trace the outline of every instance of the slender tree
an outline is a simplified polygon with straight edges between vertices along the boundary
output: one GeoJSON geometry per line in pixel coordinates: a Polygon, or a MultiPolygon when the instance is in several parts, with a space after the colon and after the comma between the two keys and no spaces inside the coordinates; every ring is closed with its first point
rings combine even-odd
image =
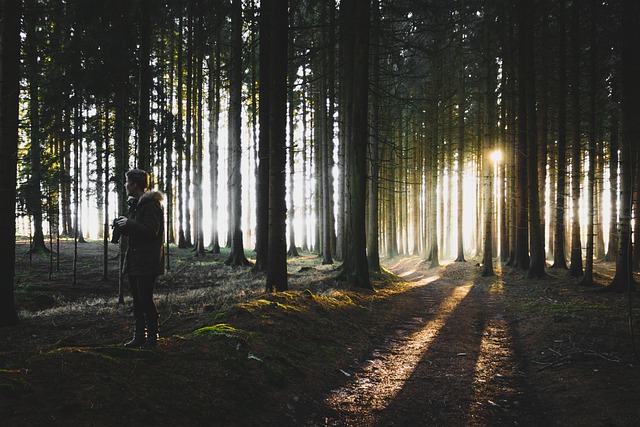
{"type": "Polygon", "coordinates": [[[637,101],[640,97],[640,82],[637,78],[640,73],[640,59],[637,54],[637,48],[640,44],[640,4],[633,0],[624,0],[622,10],[622,44],[621,48],[622,64],[621,77],[622,89],[622,136],[620,147],[620,206],[618,248],[615,276],[606,289],[616,291],[625,291],[636,287],[632,269],[632,248],[631,229],[633,185],[634,181],[632,161],[635,155],[640,137],[640,123],[637,119],[640,113],[637,101]]]}
{"type": "MultiPolygon", "coordinates": [[[[267,262],[269,243],[268,239],[269,233],[269,179],[270,173],[269,169],[270,105],[271,100],[270,93],[271,84],[259,84],[259,117],[258,160],[256,183],[256,259],[253,270],[260,272],[266,272],[268,268],[267,262]]],[[[269,49],[272,1],[261,2],[259,21],[260,42],[259,59],[259,82],[267,82],[271,81],[269,49]]]]}
{"type": "Polygon", "coordinates": [[[210,207],[212,225],[211,228],[211,252],[215,254],[220,253],[218,222],[218,210],[219,166],[219,130],[221,103],[220,97],[221,83],[221,55],[220,51],[221,47],[221,32],[216,32],[215,51],[210,59],[209,74],[209,154],[210,207]]]}
{"type": "Polygon", "coordinates": [[[464,31],[460,23],[459,36],[458,59],[459,60],[458,81],[458,140],[457,191],[458,195],[457,204],[457,253],[456,262],[465,262],[463,235],[464,231],[463,226],[463,209],[464,187],[465,149],[465,127],[466,99],[465,78],[466,72],[465,68],[464,47],[464,31]]]}
{"type": "MultiPolygon", "coordinates": [[[[326,265],[333,263],[331,239],[332,241],[332,211],[331,207],[333,200],[333,194],[329,189],[332,176],[330,167],[332,154],[332,145],[330,139],[332,134],[329,130],[329,115],[327,106],[328,90],[328,55],[325,54],[320,57],[319,97],[317,105],[317,110],[319,114],[320,151],[321,195],[322,229],[322,263],[326,265]]],[[[329,45],[329,38],[328,34],[329,30],[324,24],[321,35],[322,39],[321,43],[325,48],[325,52],[329,45]]],[[[322,2],[321,21],[327,22],[328,10],[328,6],[327,2],[322,2]]]]}
{"type": "MultiPolygon", "coordinates": [[[[529,181],[530,177],[527,159],[527,154],[530,154],[529,145],[532,141],[528,138],[527,127],[528,123],[527,96],[527,55],[531,53],[527,51],[527,42],[526,16],[526,0],[519,0],[517,9],[520,32],[518,36],[519,45],[518,56],[518,70],[517,131],[517,146],[515,151],[516,161],[515,169],[516,177],[516,199],[517,219],[516,242],[516,257],[515,262],[517,267],[524,270],[528,270],[530,265],[529,242],[529,189],[529,181]]],[[[533,189],[537,195],[538,188],[533,189]]]]}
{"type": "MultiPolygon", "coordinates": [[[[298,67],[297,61],[291,60],[287,64],[287,69],[288,79],[290,83],[287,88],[288,100],[288,139],[289,143],[288,150],[288,196],[288,204],[287,219],[289,242],[288,256],[293,257],[299,256],[298,249],[296,243],[296,234],[294,225],[298,211],[294,195],[295,192],[294,183],[296,159],[296,140],[295,136],[296,126],[295,120],[296,114],[295,84],[298,67]]],[[[288,43],[291,50],[294,50],[295,43],[294,32],[289,30],[288,35],[288,43]]],[[[293,10],[289,12],[289,27],[293,27],[295,24],[294,20],[295,14],[293,10]]]]}
{"type": "Polygon", "coordinates": [[[520,78],[525,80],[525,92],[527,155],[528,186],[527,191],[528,195],[529,223],[529,245],[530,257],[528,277],[532,278],[544,276],[545,261],[544,238],[540,208],[540,193],[538,183],[538,148],[537,125],[536,106],[534,46],[534,11],[533,3],[525,0],[521,0],[519,4],[520,20],[520,46],[524,53],[524,57],[521,53],[520,78]],[[523,64],[521,59],[525,60],[523,64]]]}
{"type": "Polygon", "coordinates": [[[587,211],[588,218],[587,229],[587,237],[584,275],[580,284],[590,286],[594,284],[593,272],[594,264],[594,249],[595,241],[594,236],[596,211],[595,200],[596,185],[595,181],[596,175],[596,152],[597,144],[596,119],[597,63],[596,24],[597,4],[595,0],[590,0],[590,22],[589,69],[590,78],[589,91],[589,115],[588,119],[589,123],[588,150],[588,164],[587,211]]]}
{"type": "Polygon", "coordinates": [[[342,22],[349,22],[350,28],[342,28],[344,41],[351,44],[354,55],[350,61],[342,66],[352,67],[350,84],[346,89],[351,91],[348,113],[352,119],[346,122],[352,126],[351,132],[347,132],[348,151],[350,151],[348,172],[349,188],[349,207],[347,244],[347,252],[341,275],[348,282],[357,287],[368,289],[372,289],[369,273],[366,252],[366,223],[365,219],[366,203],[366,179],[367,175],[366,156],[369,129],[368,124],[369,52],[370,0],[346,0],[341,3],[340,8],[341,13],[349,11],[348,15],[349,19],[342,22]]]}
{"type": "Polygon", "coordinates": [[[367,252],[369,269],[373,272],[380,272],[379,239],[379,176],[380,162],[379,157],[380,131],[379,127],[380,117],[380,27],[380,0],[373,0],[372,11],[371,48],[371,73],[372,85],[370,109],[371,119],[371,133],[369,137],[369,150],[370,154],[369,165],[368,211],[367,238],[367,252]]]}
{"type": "Polygon", "coordinates": [[[571,9],[571,74],[571,104],[572,126],[571,167],[572,222],[571,231],[571,245],[569,275],[575,277],[583,276],[583,268],[581,244],[580,209],[580,202],[582,171],[581,140],[582,140],[581,129],[580,78],[581,51],[580,46],[580,16],[581,8],[579,2],[573,2],[571,9]]]}
{"type": "Polygon", "coordinates": [[[557,102],[558,116],[557,165],[556,210],[551,214],[555,215],[554,245],[553,261],[552,268],[567,269],[565,249],[565,225],[566,211],[565,213],[567,187],[566,182],[567,159],[566,148],[566,99],[567,89],[566,66],[566,7],[560,4],[559,19],[559,38],[558,42],[559,46],[558,81],[558,95],[557,102]]]}
{"type": "Polygon", "coordinates": [[[492,276],[495,274],[493,266],[493,244],[494,192],[493,171],[491,155],[495,149],[494,142],[494,132],[493,107],[495,103],[493,95],[494,91],[494,83],[496,79],[493,63],[494,57],[491,53],[489,17],[489,13],[485,10],[484,26],[483,31],[485,53],[483,58],[485,67],[483,103],[484,127],[483,147],[481,159],[484,175],[483,179],[484,183],[484,191],[483,191],[485,215],[484,216],[484,233],[482,269],[481,275],[486,276],[492,276]]]}
{"type": "Polygon", "coordinates": [[[138,168],[150,172],[150,96],[152,84],[151,65],[151,49],[152,29],[151,14],[154,9],[153,0],[141,0],[139,12],[140,14],[140,29],[139,34],[140,38],[139,49],[140,66],[139,74],[138,97],[138,157],[138,168]]]}
{"type": "Polygon", "coordinates": [[[268,264],[266,287],[267,292],[275,290],[280,292],[288,290],[287,271],[286,212],[286,156],[287,84],[288,4],[288,0],[274,0],[271,5],[270,15],[269,36],[267,43],[270,67],[269,94],[271,99],[269,103],[269,209],[268,264]]]}
{"type": "Polygon", "coordinates": [[[196,83],[193,96],[195,106],[193,114],[195,123],[194,160],[193,164],[194,168],[194,184],[195,228],[195,250],[196,256],[205,256],[203,220],[204,213],[203,200],[203,159],[204,155],[203,126],[203,86],[204,38],[202,23],[202,17],[198,16],[195,23],[196,47],[195,58],[194,62],[195,66],[195,79],[196,83]]]}
{"type": "Polygon", "coordinates": [[[241,131],[242,123],[241,119],[242,101],[241,97],[243,72],[242,65],[242,0],[232,0],[231,7],[231,24],[232,28],[231,43],[231,55],[229,77],[229,132],[230,160],[229,181],[231,214],[230,218],[231,240],[231,249],[229,257],[226,262],[227,265],[240,266],[246,266],[251,265],[244,253],[243,235],[241,226],[242,214],[242,183],[241,166],[242,148],[241,131]]]}
{"type": "Polygon", "coordinates": [[[44,239],[43,224],[42,193],[41,183],[43,179],[42,142],[40,120],[40,70],[38,38],[38,15],[35,2],[29,1],[25,6],[25,20],[26,36],[24,48],[26,56],[26,74],[29,84],[29,121],[30,125],[29,166],[29,175],[27,179],[26,186],[23,190],[28,212],[33,217],[33,233],[30,253],[46,253],[47,249],[44,239]]]}

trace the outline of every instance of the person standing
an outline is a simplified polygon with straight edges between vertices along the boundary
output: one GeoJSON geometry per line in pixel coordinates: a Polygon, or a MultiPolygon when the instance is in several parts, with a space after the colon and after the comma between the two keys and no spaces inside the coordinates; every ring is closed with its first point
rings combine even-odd
{"type": "Polygon", "coordinates": [[[158,336],[158,311],[153,299],[154,290],[158,275],[164,274],[164,215],[162,206],[163,194],[158,191],[148,191],[149,183],[149,175],[142,169],[131,169],[126,174],[126,188],[128,196],[132,198],[129,203],[131,207],[127,216],[121,216],[116,219],[115,223],[122,234],[128,237],[128,247],[123,267],[123,273],[128,275],[133,299],[133,308],[135,324],[133,339],[123,346],[130,348],[153,348],[157,346],[158,336]]]}

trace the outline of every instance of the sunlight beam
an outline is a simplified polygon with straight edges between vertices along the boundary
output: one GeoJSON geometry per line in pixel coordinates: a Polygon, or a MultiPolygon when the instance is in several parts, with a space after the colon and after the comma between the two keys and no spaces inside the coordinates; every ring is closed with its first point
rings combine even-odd
{"type": "MultiPolygon", "coordinates": [[[[346,406],[357,412],[357,406],[366,402],[366,406],[372,409],[374,413],[384,409],[389,405],[411,376],[418,364],[453,312],[467,295],[473,286],[473,282],[468,282],[464,285],[455,287],[450,295],[442,301],[437,312],[424,326],[409,337],[404,344],[409,343],[411,345],[399,345],[393,348],[394,357],[375,357],[375,352],[372,362],[353,375],[353,379],[344,386],[333,391],[326,401],[332,408],[339,412],[352,412],[346,406]],[[406,364],[407,359],[414,360],[414,364],[406,364]]],[[[419,281],[417,286],[423,286],[434,281],[432,277],[419,281]]]]}

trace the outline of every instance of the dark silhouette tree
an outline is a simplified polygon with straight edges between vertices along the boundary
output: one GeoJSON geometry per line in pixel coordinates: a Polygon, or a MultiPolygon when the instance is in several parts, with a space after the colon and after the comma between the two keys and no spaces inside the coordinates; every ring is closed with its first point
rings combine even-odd
{"type": "Polygon", "coordinates": [[[380,33],[381,29],[380,4],[379,0],[373,0],[372,11],[371,46],[371,86],[372,86],[370,107],[371,121],[371,133],[369,137],[369,150],[370,154],[369,165],[367,244],[367,253],[369,269],[373,272],[380,272],[379,237],[379,181],[380,159],[379,153],[380,137],[380,131],[379,127],[380,119],[380,33]]]}
{"type": "Polygon", "coordinates": [[[43,181],[42,136],[40,121],[40,74],[38,35],[38,21],[39,15],[34,2],[30,2],[25,5],[25,27],[26,36],[24,48],[25,54],[25,73],[28,81],[29,95],[29,108],[30,142],[28,156],[29,160],[28,175],[25,186],[21,191],[26,202],[27,210],[33,219],[33,233],[30,252],[43,254],[48,251],[45,244],[43,226],[43,200],[41,182],[43,181]]]}
{"type": "MultiPolygon", "coordinates": [[[[332,158],[332,139],[333,133],[329,128],[330,121],[327,103],[329,91],[329,63],[328,52],[331,47],[329,43],[329,27],[323,24],[321,35],[321,42],[325,52],[319,59],[319,91],[317,107],[319,124],[320,146],[320,182],[321,198],[320,209],[322,213],[321,227],[322,263],[326,265],[333,263],[332,248],[332,233],[333,213],[332,209],[333,195],[330,190],[332,176],[331,172],[332,158]]],[[[328,13],[328,2],[322,2],[321,8],[321,22],[327,23],[328,13]]]]}
{"type": "Polygon", "coordinates": [[[558,119],[557,144],[557,164],[556,171],[557,175],[556,194],[556,210],[551,213],[555,216],[553,261],[552,268],[567,269],[565,249],[565,225],[566,211],[565,213],[567,187],[566,182],[567,161],[566,150],[567,137],[566,128],[566,113],[567,87],[566,64],[566,7],[560,4],[559,17],[559,27],[558,76],[557,115],[558,119]]]}
{"type": "Polygon", "coordinates": [[[345,83],[347,84],[347,113],[351,117],[346,121],[347,131],[347,144],[346,151],[350,152],[347,178],[349,182],[349,211],[347,231],[347,252],[340,277],[356,287],[372,289],[369,273],[366,252],[366,223],[365,219],[366,203],[366,183],[367,175],[366,154],[368,138],[369,42],[370,16],[370,0],[346,0],[340,4],[341,21],[349,26],[342,28],[343,42],[349,45],[345,51],[353,53],[352,59],[343,65],[350,76],[345,83]]]}
{"type": "Polygon", "coordinates": [[[617,291],[625,291],[636,287],[632,269],[632,242],[631,229],[634,170],[632,162],[635,158],[637,148],[640,137],[639,105],[637,101],[640,96],[640,82],[637,77],[640,72],[640,59],[637,54],[637,49],[640,44],[640,4],[633,0],[624,0],[622,5],[621,48],[622,67],[621,72],[622,96],[622,137],[620,147],[620,203],[618,249],[615,276],[606,289],[617,291]]]}
{"type": "Polygon", "coordinates": [[[269,103],[269,224],[266,291],[270,292],[274,290],[279,292],[288,290],[287,271],[286,212],[286,147],[287,95],[288,9],[288,0],[273,0],[270,5],[269,16],[269,31],[266,46],[268,52],[270,76],[269,103]]]}
{"type": "Polygon", "coordinates": [[[0,195],[0,255],[1,259],[10,261],[5,266],[0,284],[0,326],[11,326],[17,324],[19,320],[15,306],[14,289],[15,263],[15,244],[16,224],[15,215],[18,137],[19,77],[20,63],[20,25],[22,5],[22,1],[6,0],[0,0],[0,195]]]}
{"type": "Polygon", "coordinates": [[[137,168],[150,172],[150,96],[152,85],[151,64],[150,64],[152,33],[153,35],[151,15],[155,5],[151,4],[153,0],[141,0],[139,11],[140,16],[139,47],[139,62],[138,107],[137,125],[138,123],[138,139],[137,168]]]}
{"type": "Polygon", "coordinates": [[[583,276],[583,265],[581,245],[580,202],[582,170],[581,144],[582,140],[581,129],[581,96],[580,92],[581,48],[580,25],[581,5],[577,2],[573,2],[571,8],[571,50],[570,57],[571,63],[570,67],[571,85],[571,115],[572,125],[571,160],[572,215],[571,236],[571,243],[569,275],[575,277],[583,276]]]}
{"type": "Polygon", "coordinates": [[[229,78],[229,134],[230,160],[229,181],[231,214],[230,218],[231,240],[231,252],[225,264],[235,266],[251,266],[244,253],[244,248],[242,226],[242,183],[241,166],[242,146],[241,133],[242,123],[241,119],[243,70],[242,63],[242,0],[232,0],[231,7],[231,52],[229,78]]]}
{"type": "Polygon", "coordinates": [[[524,95],[524,99],[525,106],[524,111],[526,115],[524,126],[526,130],[527,164],[527,182],[529,230],[529,248],[530,256],[528,272],[528,277],[532,278],[543,277],[545,264],[544,235],[542,229],[540,206],[540,195],[538,183],[538,148],[535,83],[535,64],[534,16],[535,10],[532,2],[521,0],[518,8],[520,32],[519,46],[521,50],[520,59],[520,79],[524,80],[524,95]]]}
{"type": "MultiPolygon", "coordinates": [[[[268,268],[269,224],[269,172],[270,122],[270,84],[259,84],[259,129],[256,186],[256,260],[254,266],[255,271],[266,272],[268,268]]],[[[269,48],[271,12],[272,2],[268,1],[260,4],[259,27],[259,38],[260,42],[259,59],[259,82],[267,82],[271,80],[269,48]]]]}

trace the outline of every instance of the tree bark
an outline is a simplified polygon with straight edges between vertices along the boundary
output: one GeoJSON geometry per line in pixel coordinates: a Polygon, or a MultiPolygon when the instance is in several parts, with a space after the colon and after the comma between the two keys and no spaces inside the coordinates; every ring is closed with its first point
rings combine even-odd
{"type": "Polygon", "coordinates": [[[371,68],[372,87],[371,98],[371,134],[369,138],[370,155],[369,168],[368,216],[367,235],[367,253],[369,269],[373,272],[380,272],[379,237],[379,174],[380,168],[379,145],[380,97],[380,8],[380,0],[373,0],[372,13],[371,47],[372,51],[371,59],[372,63],[371,68]]]}
{"type": "Polygon", "coordinates": [[[370,281],[366,251],[366,224],[365,220],[366,202],[366,181],[367,177],[366,154],[368,138],[368,124],[369,54],[370,0],[348,0],[341,2],[341,12],[345,5],[352,9],[353,13],[350,23],[352,32],[343,27],[343,37],[347,37],[347,43],[352,43],[354,48],[354,55],[352,60],[345,65],[353,69],[353,83],[346,88],[352,91],[352,108],[346,112],[351,115],[352,132],[348,132],[351,138],[348,174],[348,179],[350,183],[349,214],[347,218],[349,223],[347,238],[348,244],[348,249],[341,277],[354,286],[366,289],[373,289],[370,281]]]}
{"type": "Polygon", "coordinates": [[[632,164],[640,137],[640,123],[637,119],[640,115],[640,107],[637,101],[640,97],[640,82],[637,77],[640,73],[640,61],[637,54],[640,43],[640,4],[634,0],[624,0],[622,11],[622,44],[621,48],[622,64],[622,124],[623,128],[620,149],[620,207],[618,253],[616,264],[616,274],[607,289],[620,292],[636,288],[632,267],[632,242],[631,238],[632,198],[634,178],[632,164]]]}
{"type": "Polygon", "coordinates": [[[495,104],[493,83],[496,79],[493,65],[494,57],[491,52],[491,47],[489,35],[490,29],[489,20],[489,15],[485,10],[484,26],[484,54],[485,75],[483,81],[484,88],[483,99],[484,133],[483,142],[482,159],[484,190],[484,238],[482,250],[483,254],[481,276],[491,276],[495,275],[493,264],[493,234],[494,200],[493,196],[494,192],[492,152],[496,149],[494,140],[495,128],[495,124],[493,118],[493,107],[495,104]]]}
{"type": "Polygon", "coordinates": [[[37,16],[34,3],[31,8],[32,12],[25,15],[26,38],[25,43],[26,65],[29,94],[30,145],[29,149],[30,171],[24,192],[28,212],[33,218],[33,233],[30,253],[48,253],[44,239],[43,225],[42,192],[41,183],[43,178],[42,173],[42,146],[40,124],[40,105],[39,92],[40,84],[39,79],[40,73],[38,57],[37,24],[37,16]]]}
{"type": "MultiPolygon", "coordinates": [[[[288,178],[288,201],[287,222],[289,241],[287,255],[291,257],[298,257],[299,255],[296,243],[296,238],[295,225],[298,209],[295,205],[294,192],[296,145],[295,132],[296,128],[295,117],[296,109],[294,85],[297,73],[297,61],[288,61],[285,55],[284,62],[288,63],[287,70],[288,78],[291,83],[287,89],[285,80],[285,89],[288,95],[288,114],[289,130],[288,165],[289,169],[288,178]]],[[[287,42],[292,50],[294,49],[294,39],[293,32],[288,32],[287,42]]],[[[286,24],[293,28],[294,22],[294,10],[289,11],[289,22],[286,24]]]]}
{"type": "Polygon", "coordinates": [[[558,117],[557,170],[556,208],[553,214],[555,217],[553,262],[552,268],[567,269],[565,249],[565,222],[566,214],[565,210],[567,189],[566,180],[567,172],[566,135],[566,107],[567,89],[566,66],[566,9],[564,5],[560,5],[559,28],[559,36],[558,95],[558,117]]]}
{"type": "Polygon", "coordinates": [[[461,27],[459,37],[459,59],[458,94],[458,150],[457,191],[458,195],[457,204],[457,256],[454,262],[465,262],[464,252],[463,231],[463,209],[464,187],[465,147],[465,116],[466,104],[465,81],[464,43],[464,35],[461,27]]]}
{"type": "Polygon", "coordinates": [[[150,96],[152,84],[152,79],[150,62],[152,31],[151,15],[153,8],[151,4],[152,0],[141,0],[140,5],[140,29],[139,33],[140,37],[139,54],[140,60],[138,110],[138,168],[150,172],[150,162],[150,96]]]}
{"type": "Polygon", "coordinates": [[[0,0],[0,191],[2,195],[0,199],[0,259],[7,261],[3,273],[3,277],[0,281],[0,326],[12,326],[20,321],[16,310],[14,293],[15,257],[16,248],[15,243],[16,226],[15,219],[15,210],[18,143],[18,108],[19,104],[20,36],[21,2],[12,0],[0,0]]]}
{"type": "Polygon", "coordinates": [[[269,209],[268,264],[266,287],[267,292],[276,291],[280,292],[288,290],[287,273],[286,208],[286,152],[287,86],[288,0],[275,0],[271,3],[268,48],[270,67],[269,92],[270,97],[269,122],[269,209]]]}
{"type": "Polygon", "coordinates": [[[518,60],[518,113],[517,120],[518,132],[516,154],[516,198],[517,220],[515,266],[521,269],[528,270],[530,265],[529,244],[529,205],[528,188],[530,176],[526,154],[530,154],[529,145],[533,142],[528,139],[527,124],[527,82],[526,69],[528,62],[526,57],[530,52],[526,51],[525,44],[526,32],[523,20],[525,14],[524,7],[527,0],[520,0],[518,4],[518,20],[520,24],[518,60]]]}
{"type": "Polygon", "coordinates": [[[587,226],[587,239],[584,275],[580,283],[585,286],[590,286],[594,284],[593,274],[594,260],[594,247],[595,241],[594,237],[596,210],[595,201],[595,195],[596,187],[595,180],[597,136],[596,131],[596,92],[597,74],[596,67],[597,63],[596,28],[596,1],[590,0],[591,17],[590,34],[589,59],[590,87],[589,90],[589,116],[588,165],[587,208],[588,221],[587,226]]]}
{"type": "Polygon", "coordinates": [[[242,150],[241,129],[242,125],[241,118],[242,101],[241,97],[242,85],[242,0],[232,0],[231,9],[231,24],[232,28],[231,43],[231,55],[229,77],[230,90],[229,103],[229,134],[230,160],[229,181],[231,214],[229,219],[231,232],[231,252],[225,264],[235,266],[246,266],[250,265],[244,253],[243,235],[241,226],[242,216],[242,186],[241,163],[242,150]]]}
{"type": "MultiPolygon", "coordinates": [[[[260,272],[266,272],[268,268],[267,260],[269,240],[269,161],[269,126],[270,118],[269,114],[271,97],[270,97],[270,84],[259,84],[259,128],[258,151],[258,167],[256,181],[256,259],[254,270],[260,272]]],[[[269,82],[271,78],[269,54],[270,48],[269,44],[270,40],[271,1],[261,2],[260,8],[259,37],[260,41],[259,60],[259,82],[269,82]]]]}
{"type": "MultiPolygon", "coordinates": [[[[329,66],[327,53],[323,53],[319,60],[320,64],[319,101],[317,110],[319,114],[318,120],[320,128],[320,141],[321,148],[320,152],[321,194],[322,230],[321,229],[322,243],[322,264],[326,265],[333,264],[331,237],[333,217],[332,212],[333,193],[330,191],[332,174],[331,173],[332,144],[330,140],[333,134],[329,129],[329,115],[327,106],[328,90],[328,72],[329,66]]],[[[321,45],[328,53],[329,45],[329,39],[327,26],[323,25],[321,45]]],[[[327,2],[322,2],[321,22],[327,23],[327,2]]]]}
{"type": "Polygon", "coordinates": [[[221,57],[220,53],[221,45],[220,41],[221,37],[219,32],[216,37],[215,52],[210,61],[209,86],[209,103],[210,107],[209,126],[209,157],[210,169],[209,173],[210,185],[211,234],[211,251],[214,255],[220,253],[218,222],[218,213],[219,209],[218,200],[219,178],[219,135],[221,100],[220,102],[221,79],[220,75],[221,71],[221,57]]]}
{"type": "Polygon", "coordinates": [[[580,5],[577,1],[572,3],[571,36],[571,72],[572,82],[571,87],[572,135],[571,162],[572,210],[571,245],[569,275],[575,277],[579,277],[583,275],[583,268],[581,242],[580,218],[579,218],[582,171],[581,144],[580,66],[580,5]]]}
{"type": "Polygon", "coordinates": [[[540,208],[540,194],[544,195],[544,189],[539,187],[537,122],[535,81],[534,10],[533,3],[527,0],[521,0],[520,4],[521,20],[521,47],[525,53],[524,58],[526,62],[520,64],[521,68],[521,76],[525,81],[526,121],[527,155],[528,187],[529,246],[530,258],[528,273],[528,278],[538,278],[544,276],[545,263],[544,234],[542,230],[542,224],[540,208]]]}

